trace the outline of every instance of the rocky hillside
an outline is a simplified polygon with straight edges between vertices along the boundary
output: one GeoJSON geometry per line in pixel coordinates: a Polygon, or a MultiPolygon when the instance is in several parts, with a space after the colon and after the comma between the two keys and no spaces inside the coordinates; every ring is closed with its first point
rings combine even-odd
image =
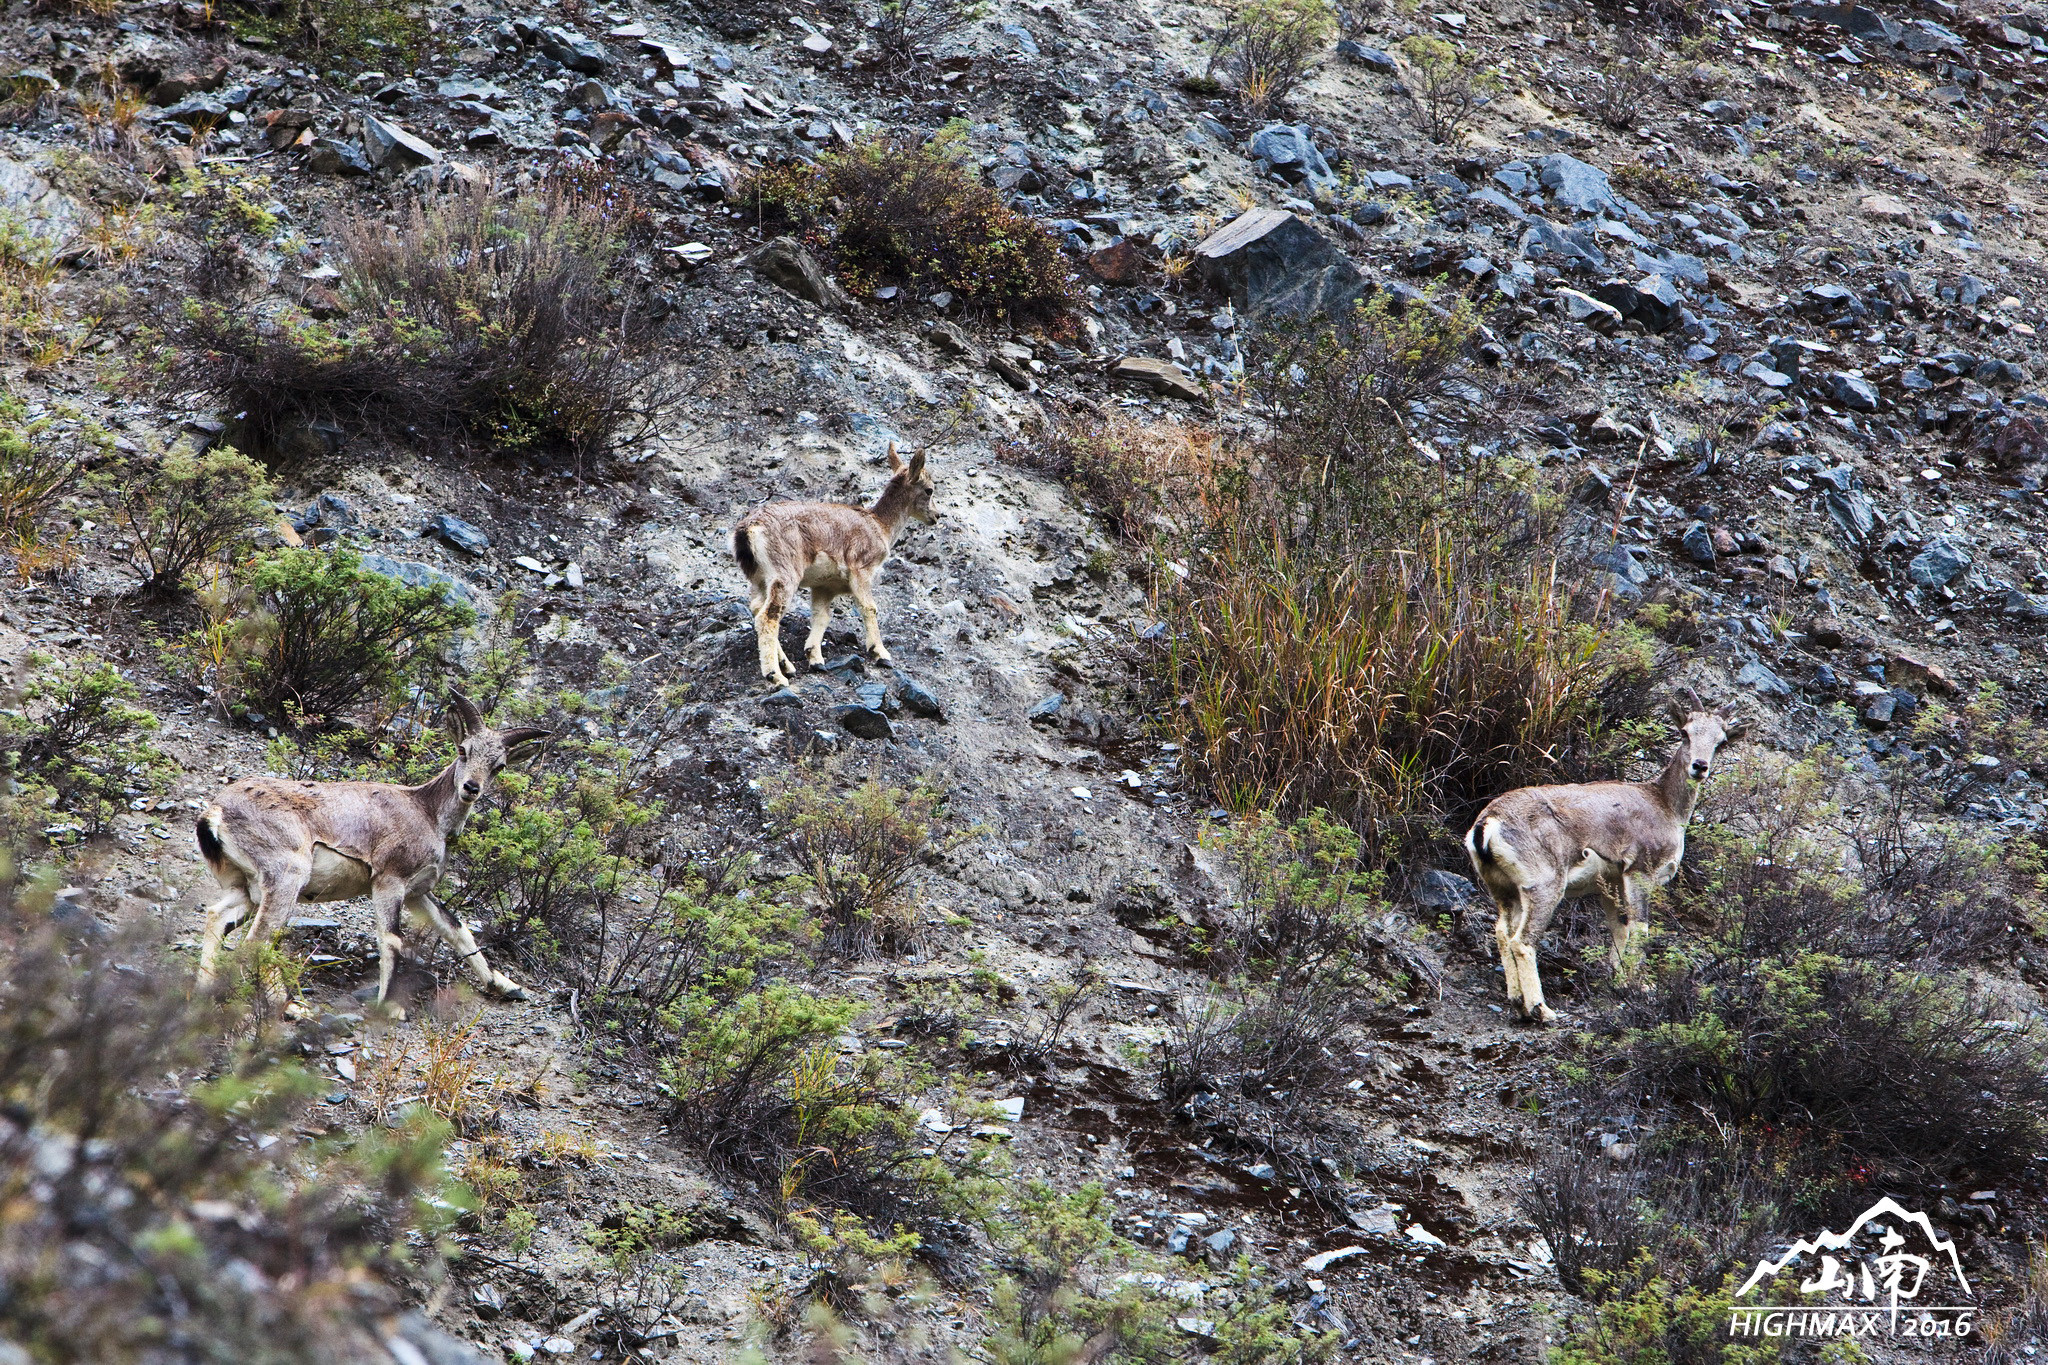
{"type": "MultiPolygon", "coordinates": [[[[141,1288],[153,1341],[92,1347],[33,1296],[0,1297],[0,1360],[990,1360],[1721,1361],[1721,1346],[1601,1316],[1602,1305],[1712,1299],[1723,1276],[1892,1192],[1958,1237],[1982,1315],[2012,1360],[2048,1323],[2038,1259],[2046,922],[2036,918],[2048,756],[2035,729],[2048,699],[2048,393],[2044,393],[2048,10],[1971,0],[1855,5],[1487,0],[1443,14],[1395,5],[669,0],[643,8],[381,0],[17,0],[0,15],[0,570],[1,757],[24,943],[54,914],[73,950],[183,987],[215,888],[189,830],[224,781],[256,773],[424,780],[448,755],[434,731],[448,685],[558,736],[466,826],[443,893],[530,998],[471,998],[456,954],[415,928],[389,1013],[367,903],[301,906],[281,950],[298,995],[287,1016],[244,989],[235,1035],[301,1068],[300,1107],[225,1130],[283,1186],[364,1192],[395,1166],[328,1168],[337,1146],[399,1132],[441,1144],[362,1249],[305,1268],[225,1241],[281,1213],[243,1185],[165,1214],[253,1304],[316,1284],[353,1327],[345,1358],[275,1339],[238,1356],[141,1288]],[[1650,912],[1704,981],[1729,958],[1717,915],[1784,863],[1842,879],[1793,934],[1836,974],[1765,1067],[1832,1033],[1902,1039],[1889,1061],[1830,1040],[1810,1070],[1939,1072],[2000,1103],[1962,1151],[1777,1110],[1655,1080],[1629,1042],[1678,1017],[1679,971],[1630,996],[1585,965],[1606,943],[1591,906],[1563,917],[1542,959],[1566,1028],[1516,1021],[1458,839],[1489,790],[1443,796],[1422,835],[1319,858],[1279,837],[1204,743],[1186,677],[1161,670],[1190,572],[1185,509],[1104,479],[1084,454],[1107,431],[1252,450],[1291,419],[1268,368],[1312,323],[1364,309],[1456,351],[1386,409],[1404,460],[1531,509],[1571,612],[1634,656],[1529,772],[1651,778],[1673,742],[1661,704],[1683,686],[1749,720],[1700,807],[1702,859],[1650,912]],[[867,657],[851,599],[790,687],[763,680],[732,528],[770,499],[873,500],[897,455],[927,457],[937,518],[903,532],[875,593],[893,667],[867,657]],[[1312,1113],[1281,1084],[1225,1103],[1196,1046],[1287,983],[1289,960],[1230,945],[1263,893],[1335,907],[1350,995],[1319,1048],[1312,1113]],[[1727,1212],[1710,1191],[1666,1223],[1731,1231],[1714,1267],[1629,1289],[1581,1273],[1640,1229],[1559,1245],[1557,1170],[1654,1208],[1672,1179],[1651,1154],[1698,1111],[1757,1172],[1827,1165],[1727,1212]],[[543,235],[521,203],[606,243],[596,274],[505,272],[423,324],[365,271],[380,240],[462,268],[543,235]],[[356,691],[279,687],[278,620],[319,564],[353,566],[303,629],[357,622],[356,691]],[[566,318],[548,369],[502,369],[481,400],[420,358],[464,347],[465,377],[517,348],[475,317],[534,277],[518,316],[566,318]],[[1047,250],[955,265],[959,172],[986,233],[1047,250]],[[912,247],[865,258],[850,229],[869,195],[912,247]],[[1858,972],[1913,973],[1942,1004],[1895,1005],[1858,972]],[[1302,66],[1244,55],[1275,34],[1304,41],[1302,66]],[[896,168],[814,189],[803,167],[896,168]],[[377,357],[352,370],[312,366],[327,344],[377,357]]],[[[4,1071],[2,1258],[53,1301],[65,1265],[155,1265],[166,1235],[50,1215],[69,1187],[34,1154],[90,1133],[4,1071]]],[[[131,1079],[132,1093],[185,1113],[230,1063],[202,1049],[131,1079]]],[[[782,628],[801,660],[805,603],[782,628]]]]}

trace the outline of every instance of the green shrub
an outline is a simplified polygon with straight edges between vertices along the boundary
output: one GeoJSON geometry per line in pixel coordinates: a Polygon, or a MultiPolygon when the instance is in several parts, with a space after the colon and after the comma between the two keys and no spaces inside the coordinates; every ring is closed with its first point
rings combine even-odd
{"type": "Polygon", "coordinates": [[[68,554],[44,544],[39,520],[65,495],[76,491],[87,460],[111,444],[110,438],[97,426],[78,427],[63,414],[30,419],[21,400],[0,394],[0,550],[12,554],[25,572],[51,564],[54,555],[58,562],[68,562],[68,554]]]}
{"type": "Polygon", "coordinates": [[[424,6],[412,0],[229,0],[224,16],[238,37],[314,59],[330,67],[353,71],[376,65],[388,70],[412,70],[435,55],[443,45],[424,6]]]}
{"type": "Polygon", "coordinates": [[[671,1011],[672,1036],[659,1070],[671,1100],[667,1121],[720,1174],[755,1189],[779,1217],[800,1220],[811,1239],[823,1237],[837,1214],[848,1214],[873,1234],[908,1229],[916,1235],[909,1244],[945,1242],[946,1193],[954,1178],[938,1141],[914,1128],[903,1096],[916,1083],[899,1068],[872,1054],[842,1060],[837,1042],[863,1007],[785,982],[771,982],[725,1006],[700,993],[671,1011]]]}
{"type": "Polygon", "coordinates": [[[444,1129],[421,1125],[321,1147],[293,1137],[322,1081],[299,1060],[331,1039],[316,1028],[251,1039],[250,1021],[218,997],[191,996],[187,972],[165,959],[164,945],[134,929],[101,938],[64,932],[49,916],[47,895],[18,894],[0,865],[0,1151],[0,1337],[36,1360],[133,1365],[175,1358],[285,1365],[315,1359],[346,1365],[388,1360],[385,1323],[401,1306],[389,1288],[406,1270],[432,1271],[433,1240],[446,1229],[426,1201],[457,1207],[462,1194],[445,1183],[438,1156],[444,1129]]]}
{"type": "Polygon", "coordinates": [[[234,558],[265,519],[274,515],[275,488],[260,465],[231,447],[220,446],[196,456],[183,449],[170,452],[156,466],[138,465],[122,472],[121,513],[135,541],[135,553],[145,567],[143,592],[162,595],[186,587],[190,574],[205,565],[234,558]]]}
{"type": "Polygon", "coordinates": [[[809,773],[771,798],[766,807],[804,870],[800,884],[811,893],[821,914],[824,946],[837,955],[859,958],[879,948],[898,950],[913,942],[917,922],[911,881],[920,865],[947,852],[976,831],[934,832],[945,821],[942,795],[929,787],[895,788],[871,778],[846,794],[831,791],[829,773],[809,773]]]}
{"type": "Polygon", "coordinates": [[[1101,1186],[1090,1184],[1064,1196],[1042,1181],[1023,1185],[1012,1204],[990,1220],[989,1231],[1005,1273],[992,1290],[992,1331],[981,1348],[995,1365],[1066,1365],[1077,1360],[1161,1361],[1178,1358],[1181,1352],[1163,1302],[1136,1284],[1127,1270],[1138,1250],[1110,1229],[1112,1206],[1101,1186]]]}
{"type": "Polygon", "coordinates": [[[413,202],[396,232],[379,217],[340,216],[331,227],[347,311],[334,321],[297,314],[259,317],[238,301],[191,300],[171,323],[170,383],[207,393],[235,412],[264,449],[277,449],[306,421],[334,421],[401,439],[440,438],[472,442],[497,451],[564,452],[582,461],[601,455],[630,424],[655,421],[667,391],[654,380],[660,361],[647,318],[617,294],[617,264],[643,215],[616,185],[553,176],[539,190],[500,197],[487,184],[413,202]]]}
{"type": "Polygon", "coordinates": [[[217,648],[228,654],[225,676],[236,703],[294,728],[330,725],[362,702],[394,698],[438,666],[440,649],[477,618],[469,606],[449,600],[437,586],[410,587],[364,566],[351,552],[286,548],[259,555],[237,570],[230,589],[208,603],[210,623],[187,642],[196,657],[217,648]],[[224,647],[214,641],[239,625],[245,634],[224,647]]]}
{"type": "Polygon", "coordinates": [[[798,229],[809,244],[825,256],[854,295],[865,296],[884,283],[900,285],[916,293],[951,292],[970,312],[1002,314],[1014,322],[1058,320],[1076,305],[1076,287],[1055,236],[1045,225],[1006,206],[994,190],[980,181],[967,161],[964,135],[951,126],[922,144],[875,138],[809,163],[770,168],[755,176],[748,189],[762,213],[798,229]]]}
{"type": "MultiPolygon", "coordinates": [[[[10,777],[28,790],[7,803],[21,822],[48,823],[35,809],[53,807],[75,816],[77,832],[92,836],[106,831],[132,799],[162,788],[171,769],[170,761],[147,740],[160,724],[152,713],[132,704],[139,690],[110,663],[40,672],[23,692],[17,708],[0,711],[0,778],[10,777]]],[[[31,655],[31,669],[48,669],[49,660],[31,655]]]]}
{"type": "Polygon", "coordinates": [[[1338,15],[1330,0],[1239,0],[1228,7],[1226,22],[1212,46],[1207,75],[1213,81],[1219,72],[1229,77],[1240,100],[1256,115],[1263,116],[1280,110],[1307,75],[1315,59],[1336,35],[1338,15]]]}
{"type": "Polygon", "coordinates": [[[1645,1263],[1632,1268],[1640,1287],[1625,1295],[1609,1296],[1595,1271],[1594,1296],[1602,1301],[1590,1314],[1570,1326],[1563,1342],[1548,1351],[1548,1365],[1763,1365],[1783,1359],[1787,1339],[1732,1340],[1727,1332],[1735,1297],[1732,1279],[1707,1288],[1670,1283],[1645,1263]]]}
{"type": "Polygon", "coordinates": [[[1497,78],[1479,69],[1475,58],[1447,40],[1424,35],[1413,35],[1403,40],[1398,49],[1409,64],[1404,84],[1415,105],[1423,130],[1434,142],[1455,143],[1466,122],[1498,83],[1497,78]]]}

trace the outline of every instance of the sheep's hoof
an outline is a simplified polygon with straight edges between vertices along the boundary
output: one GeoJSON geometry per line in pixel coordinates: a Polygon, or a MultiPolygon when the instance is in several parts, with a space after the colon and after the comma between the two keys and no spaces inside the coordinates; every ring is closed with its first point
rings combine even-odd
{"type": "Polygon", "coordinates": [[[1555,1011],[1546,1005],[1538,1005],[1534,1010],[1526,1013],[1525,1018],[1531,1024],[1542,1026],[1555,1023],[1558,1017],[1555,1011]]]}
{"type": "Polygon", "coordinates": [[[530,998],[528,991],[523,986],[509,978],[499,975],[493,983],[493,988],[504,999],[510,1001],[524,1001],[530,998]]]}

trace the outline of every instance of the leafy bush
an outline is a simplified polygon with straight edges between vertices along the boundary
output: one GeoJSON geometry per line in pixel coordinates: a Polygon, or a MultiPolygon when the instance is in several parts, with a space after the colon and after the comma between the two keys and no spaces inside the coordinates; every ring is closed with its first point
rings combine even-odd
{"type": "Polygon", "coordinates": [[[59,417],[45,416],[30,420],[20,399],[0,394],[0,550],[13,554],[25,579],[29,571],[50,562],[53,551],[43,543],[39,520],[67,493],[74,492],[88,459],[111,443],[97,426],[59,430],[59,417]]]}
{"type": "Polygon", "coordinates": [[[1447,40],[1415,34],[1403,40],[1398,49],[1407,61],[1406,89],[1413,100],[1424,132],[1435,142],[1454,143],[1473,112],[1484,102],[1496,79],[1477,68],[1475,59],[1447,40]]]}
{"type": "Polygon", "coordinates": [[[1762,1339],[1755,1342],[1732,1341],[1727,1329],[1735,1299],[1732,1279],[1707,1288],[1670,1283],[1644,1262],[1632,1268],[1641,1285],[1625,1295],[1608,1295],[1606,1281],[1593,1271],[1592,1293],[1602,1302],[1587,1318],[1572,1325],[1563,1342],[1550,1351],[1547,1365],[1761,1365],[1784,1358],[1784,1339],[1762,1339]]]}
{"type": "MultiPolygon", "coordinates": [[[[52,305],[49,292],[61,273],[55,260],[58,244],[32,230],[25,219],[13,211],[0,211],[0,355],[12,344],[35,366],[51,365],[67,351],[66,333],[52,305]]],[[[9,101],[0,100],[0,118],[4,118],[9,101]]]]}
{"type": "Polygon", "coordinates": [[[1124,1269],[1137,1251],[1109,1226],[1113,1208],[1101,1186],[1090,1184],[1066,1196],[1040,1181],[1026,1184],[989,1227],[1005,1273],[993,1290],[991,1318],[995,1329],[981,1345],[995,1365],[1057,1365],[1078,1359],[1154,1361],[1179,1355],[1162,1303],[1138,1286],[1124,1269]]]}
{"type": "Polygon", "coordinates": [[[0,1188],[8,1216],[0,1220],[0,1337],[39,1359],[130,1365],[162,1361],[172,1340],[178,1358],[283,1365],[306,1360],[389,1361],[383,1343],[399,1301],[384,1283],[427,1254],[445,1223],[430,1216],[429,1196],[452,1208],[460,1193],[441,1184],[438,1128],[414,1125],[322,1149],[290,1136],[321,1081],[296,1059],[328,1041],[312,1029],[249,1042],[246,1020],[215,998],[190,998],[186,974],[161,958],[162,945],[133,930],[102,937],[65,937],[37,897],[17,895],[0,869],[0,1188]]]}
{"type": "Polygon", "coordinates": [[[123,472],[121,513],[135,539],[135,552],[146,568],[142,591],[162,595],[186,587],[189,575],[204,565],[233,558],[248,542],[256,527],[272,513],[275,488],[260,465],[231,447],[220,446],[196,456],[181,448],[168,454],[154,467],[139,465],[123,472]]]}
{"type": "Polygon", "coordinates": [[[996,192],[975,177],[961,130],[951,126],[920,145],[876,137],[809,163],[764,169],[748,188],[762,212],[799,229],[807,243],[826,257],[855,295],[866,295],[883,283],[896,283],[917,292],[948,291],[970,312],[1002,314],[1014,322],[1056,320],[1076,305],[1075,285],[1054,235],[1046,226],[1004,204],[996,192]]]}
{"type": "Polygon", "coordinates": [[[615,296],[616,266],[639,215],[630,199],[610,184],[580,184],[557,175],[536,192],[500,197],[486,184],[414,201],[396,232],[377,219],[342,214],[329,233],[339,252],[345,315],[333,321],[292,314],[261,318],[236,301],[190,301],[169,329],[177,348],[168,373],[173,384],[205,392],[236,412],[266,449],[279,448],[284,433],[308,421],[333,420],[396,437],[461,439],[506,451],[568,452],[581,461],[601,454],[635,418],[650,423],[659,415],[665,390],[651,382],[659,361],[646,318],[615,296]]]}
{"type": "Polygon", "coordinates": [[[1253,114],[1263,116],[1279,111],[1307,75],[1314,60],[1331,41],[1337,31],[1337,11],[1329,0],[1239,0],[1229,8],[1225,24],[1213,43],[1207,73],[1212,81],[1220,72],[1230,79],[1240,99],[1253,114]]]}
{"type": "MultiPolygon", "coordinates": [[[[22,693],[18,708],[0,711],[0,778],[11,778],[28,789],[21,797],[0,801],[0,816],[13,807],[13,820],[42,822],[35,809],[52,806],[76,816],[80,834],[102,834],[132,798],[160,788],[169,774],[169,760],[146,739],[160,725],[153,713],[131,704],[140,693],[111,664],[99,663],[68,670],[41,672],[22,693]]],[[[46,667],[50,661],[31,655],[31,668],[46,667]]]]}
{"type": "Polygon", "coordinates": [[[837,1040],[862,1010],[857,1002],[831,998],[786,982],[770,982],[723,1007],[698,999],[672,1012],[673,1038],[659,1070],[670,1097],[667,1121],[718,1173],[758,1191],[778,1216],[804,1220],[812,1237],[822,1237],[835,1212],[847,1212],[876,1234],[899,1226],[914,1230],[929,1244],[943,1244],[948,1168],[904,1110],[902,1093],[909,1080],[875,1055],[841,1061],[837,1040]]]}
{"type": "Polygon", "coordinates": [[[307,728],[330,724],[362,702],[396,696],[437,664],[439,653],[454,634],[476,621],[473,609],[445,597],[437,586],[412,587],[363,567],[360,559],[349,551],[285,548],[257,556],[238,570],[230,587],[207,604],[212,621],[191,644],[196,652],[210,647],[211,635],[239,621],[247,634],[232,646],[228,678],[236,701],[276,721],[307,728]]]}
{"type": "Polygon", "coordinates": [[[413,69],[432,56],[441,44],[424,6],[412,0],[231,0],[225,16],[238,37],[312,57],[332,67],[351,70],[380,65],[390,69],[413,69]]]}
{"type": "Polygon", "coordinates": [[[811,773],[774,796],[766,806],[804,869],[802,881],[820,910],[825,947],[836,955],[859,958],[879,948],[898,950],[913,942],[916,920],[911,883],[919,865],[948,851],[974,831],[933,832],[944,820],[943,799],[937,791],[921,785],[911,789],[893,788],[872,777],[846,794],[832,792],[828,773],[811,773]]]}

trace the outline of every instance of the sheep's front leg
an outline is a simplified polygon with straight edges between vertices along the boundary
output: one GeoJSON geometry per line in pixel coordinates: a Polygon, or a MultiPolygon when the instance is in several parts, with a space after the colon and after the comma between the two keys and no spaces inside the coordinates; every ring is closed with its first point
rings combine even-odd
{"type": "Polygon", "coordinates": [[[422,893],[414,896],[407,902],[408,908],[420,916],[447,942],[471,977],[481,988],[512,1000],[528,999],[527,990],[511,978],[489,966],[470,929],[436,903],[429,895],[422,893]]]}
{"type": "Polygon", "coordinates": [[[218,957],[225,934],[253,908],[247,889],[240,887],[227,888],[208,911],[202,936],[197,975],[197,984],[201,990],[211,989],[216,982],[218,957]]]}
{"type": "Polygon", "coordinates": [[[866,642],[873,657],[878,663],[891,664],[893,660],[883,642],[879,626],[878,614],[872,591],[873,573],[849,575],[849,585],[858,604],[864,622],[866,642]]]}

